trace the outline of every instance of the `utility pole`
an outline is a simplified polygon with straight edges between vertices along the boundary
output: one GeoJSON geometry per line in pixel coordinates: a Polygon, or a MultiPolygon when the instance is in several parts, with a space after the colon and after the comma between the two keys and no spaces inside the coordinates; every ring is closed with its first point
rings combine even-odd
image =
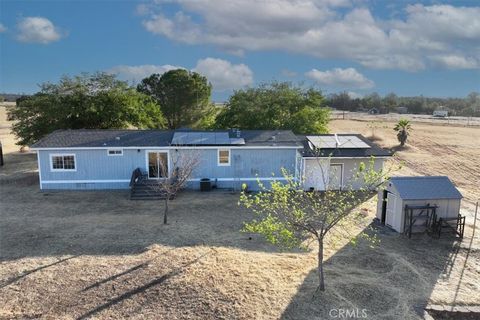
{"type": "Polygon", "coordinates": [[[1,141],[0,142],[0,166],[3,166],[4,164],[3,149],[1,141]]]}

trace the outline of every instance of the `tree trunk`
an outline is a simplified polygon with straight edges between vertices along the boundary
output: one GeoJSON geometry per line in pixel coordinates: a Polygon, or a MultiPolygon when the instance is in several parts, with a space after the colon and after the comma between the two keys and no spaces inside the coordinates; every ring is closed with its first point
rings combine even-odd
{"type": "Polygon", "coordinates": [[[323,264],[323,238],[319,238],[321,239],[318,239],[319,246],[318,255],[318,265],[319,283],[319,290],[321,291],[325,291],[324,275],[323,264]]]}
{"type": "Polygon", "coordinates": [[[164,222],[162,223],[167,224],[168,207],[168,201],[169,203],[168,195],[166,195],[165,202],[164,217],[164,222]]]}

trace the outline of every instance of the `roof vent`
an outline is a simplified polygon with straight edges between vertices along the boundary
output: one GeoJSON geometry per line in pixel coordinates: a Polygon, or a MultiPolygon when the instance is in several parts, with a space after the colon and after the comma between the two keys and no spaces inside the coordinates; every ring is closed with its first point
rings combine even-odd
{"type": "Polygon", "coordinates": [[[118,135],[116,138],[115,136],[115,140],[118,140],[116,141],[120,140],[120,138],[118,135]]]}
{"type": "Polygon", "coordinates": [[[234,137],[239,138],[241,138],[241,130],[237,128],[232,128],[231,131],[234,137]]]}

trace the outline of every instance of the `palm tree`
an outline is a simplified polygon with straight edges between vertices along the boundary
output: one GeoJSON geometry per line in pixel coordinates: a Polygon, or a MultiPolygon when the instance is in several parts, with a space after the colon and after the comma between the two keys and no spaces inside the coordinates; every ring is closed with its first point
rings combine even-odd
{"type": "Polygon", "coordinates": [[[395,125],[394,130],[397,131],[397,138],[400,143],[401,146],[404,146],[407,140],[407,138],[410,133],[411,128],[411,124],[409,120],[405,119],[400,119],[398,123],[395,125]]]}

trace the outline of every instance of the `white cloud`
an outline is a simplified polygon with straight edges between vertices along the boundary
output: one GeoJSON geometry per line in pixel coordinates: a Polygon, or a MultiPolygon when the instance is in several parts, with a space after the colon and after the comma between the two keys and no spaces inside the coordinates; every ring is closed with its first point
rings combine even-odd
{"type": "MultiPolygon", "coordinates": [[[[196,66],[191,70],[206,76],[208,81],[212,82],[213,90],[220,91],[235,89],[253,84],[253,73],[247,65],[243,64],[234,64],[225,60],[213,58],[198,59],[196,66]]],[[[181,66],[165,65],[141,65],[135,66],[123,65],[119,65],[108,70],[107,72],[116,74],[122,79],[134,82],[138,82],[154,73],[161,74],[174,69],[187,69],[181,66]]]]}
{"type": "Polygon", "coordinates": [[[2,33],[6,31],[7,29],[1,22],[0,24],[0,33],[2,33]]]}
{"type": "Polygon", "coordinates": [[[468,57],[464,57],[466,56],[451,54],[453,55],[445,55],[433,56],[429,58],[440,66],[450,69],[472,69],[480,67],[480,58],[468,57]]]}
{"type": "Polygon", "coordinates": [[[151,75],[156,73],[158,74],[162,74],[170,70],[177,69],[185,69],[182,67],[170,65],[144,65],[132,66],[124,65],[120,65],[112,68],[106,71],[113,74],[117,74],[119,78],[123,79],[128,81],[139,82],[143,79],[151,75]]]}
{"type": "MultiPolygon", "coordinates": [[[[169,0],[179,5],[179,10],[173,14],[162,11],[162,1],[150,5],[150,12],[145,17],[143,24],[148,31],[180,42],[191,44],[212,44],[228,52],[242,53],[246,51],[269,50],[279,50],[310,55],[321,58],[347,59],[371,68],[390,69],[398,69],[414,71],[438,65],[438,56],[448,56],[455,55],[468,61],[470,57],[476,57],[480,51],[480,7],[457,7],[449,5],[406,5],[404,19],[382,19],[373,16],[367,8],[355,8],[349,0],[282,0],[274,1],[240,0],[221,1],[213,0],[169,0]]],[[[478,68],[478,63],[456,63],[459,68],[478,68]]],[[[452,68],[456,68],[453,62],[452,68]]]]}
{"type": "Polygon", "coordinates": [[[27,17],[20,19],[17,25],[18,32],[17,39],[22,42],[47,44],[51,42],[58,41],[62,36],[62,35],[58,28],[54,26],[52,22],[46,18],[42,17],[27,17]]]}
{"type": "Polygon", "coordinates": [[[253,73],[247,65],[243,64],[237,64],[235,65],[225,60],[213,58],[206,58],[198,61],[196,66],[193,70],[207,77],[207,78],[212,84],[215,91],[222,91],[241,88],[253,84],[253,73]]]}
{"type": "Polygon", "coordinates": [[[348,68],[344,69],[338,68],[333,68],[335,69],[325,71],[321,71],[316,69],[313,69],[305,73],[306,76],[311,79],[320,84],[325,85],[330,87],[343,88],[351,88],[366,89],[374,87],[374,82],[363,75],[353,68],[348,68]]]}
{"type": "Polygon", "coordinates": [[[295,77],[297,76],[297,72],[287,69],[282,69],[281,71],[281,75],[287,77],[295,77]]]}

